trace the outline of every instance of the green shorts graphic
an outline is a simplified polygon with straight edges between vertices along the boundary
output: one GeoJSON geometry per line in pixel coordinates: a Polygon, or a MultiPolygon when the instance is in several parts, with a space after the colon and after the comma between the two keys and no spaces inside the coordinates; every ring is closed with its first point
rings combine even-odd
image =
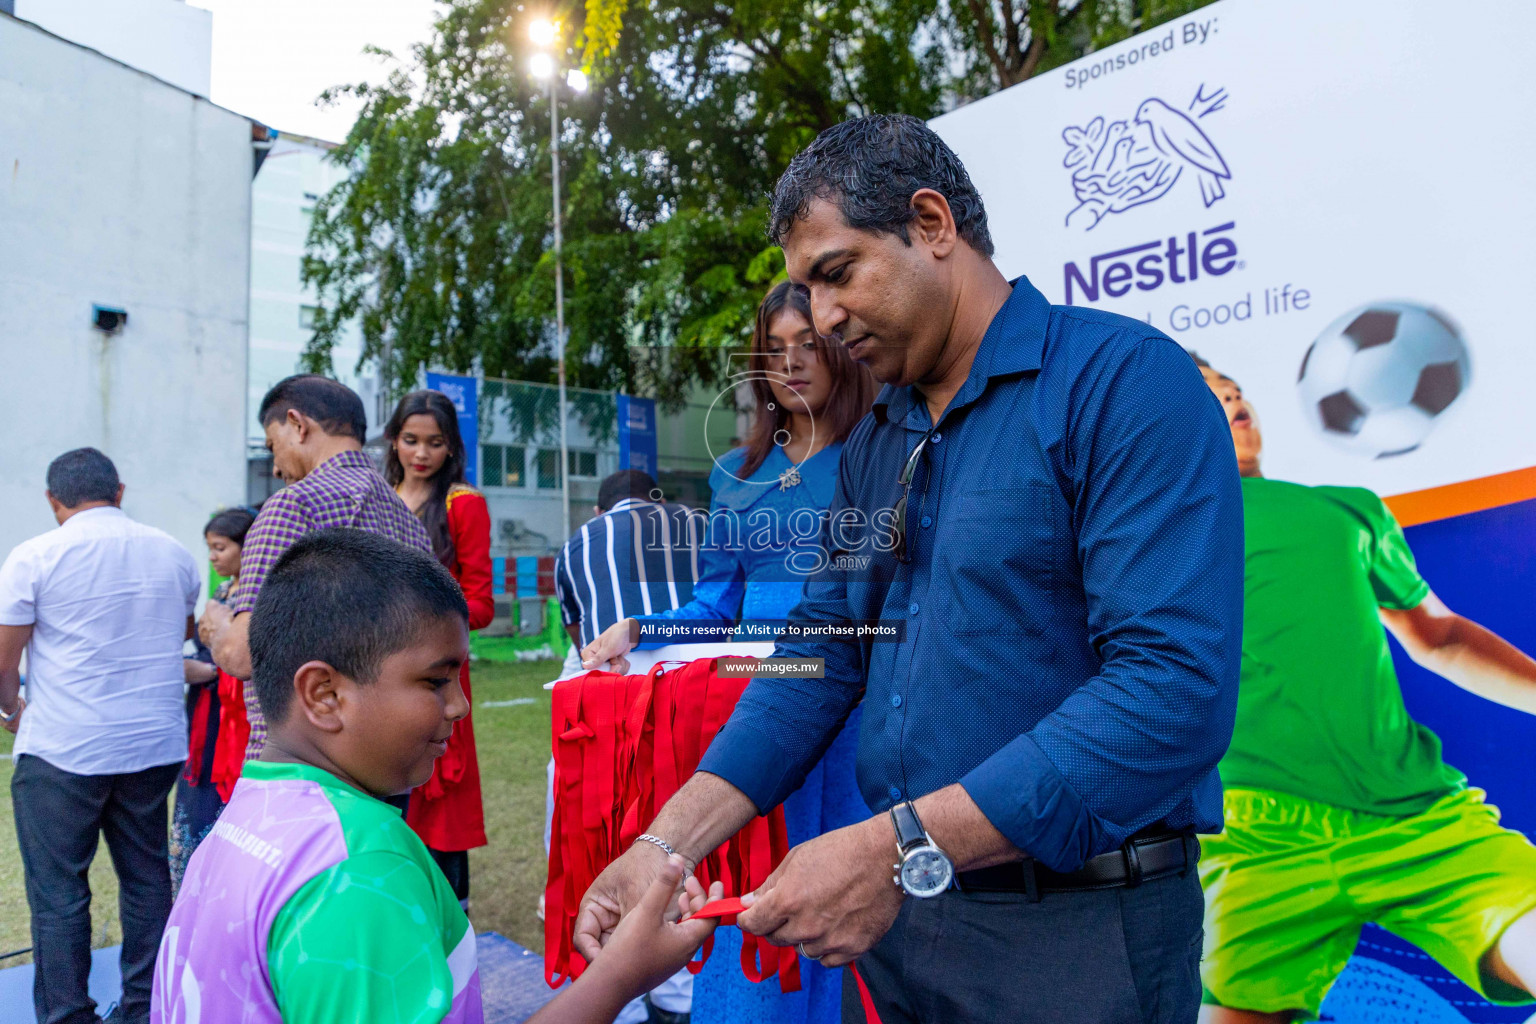
{"type": "Polygon", "coordinates": [[[1531,997],[1481,973],[1480,962],[1509,926],[1536,906],[1536,849],[1522,834],[1500,827],[1498,809],[1485,803],[1483,791],[1469,788],[1444,797],[1420,814],[1398,818],[1372,815],[1272,791],[1233,788],[1224,794],[1225,833],[1204,838],[1200,874],[1207,900],[1202,978],[1208,1003],[1263,1012],[1301,1009],[1315,1016],[1328,990],[1344,968],[1366,922],[1372,922],[1415,944],[1490,1001],[1509,1004],[1529,1002],[1531,997]]]}

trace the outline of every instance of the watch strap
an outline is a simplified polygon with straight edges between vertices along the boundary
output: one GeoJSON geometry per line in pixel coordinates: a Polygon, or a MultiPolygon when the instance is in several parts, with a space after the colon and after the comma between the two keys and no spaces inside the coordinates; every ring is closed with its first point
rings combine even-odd
{"type": "Polygon", "coordinates": [[[903,853],[927,841],[927,835],[917,814],[915,807],[911,801],[903,801],[893,806],[890,812],[899,851],[903,853]]]}

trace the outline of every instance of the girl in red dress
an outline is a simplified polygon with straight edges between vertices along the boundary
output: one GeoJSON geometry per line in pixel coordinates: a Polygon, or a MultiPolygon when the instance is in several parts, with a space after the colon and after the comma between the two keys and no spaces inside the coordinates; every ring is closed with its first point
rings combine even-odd
{"type": "MultiPolygon", "coordinates": [[[[467,458],[452,401],[437,391],[416,391],[402,398],[385,428],[388,448],[385,477],[407,505],[422,519],[439,560],[455,575],[466,598],[471,630],[486,627],[494,617],[490,547],[490,519],[485,498],[463,481],[467,458]]],[[[480,780],[471,714],[456,724],[445,754],[437,760],[431,780],[411,793],[405,819],[423,841],[467,910],[469,893],[468,850],[486,845],[480,780]]],[[[460,683],[473,709],[468,662],[461,669],[460,683]]]]}
{"type": "MultiPolygon", "coordinates": [[[[204,638],[200,634],[196,659],[186,659],[189,752],[182,776],[178,779],[172,824],[170,868],[174,888],[178,891],[191,855],[212,828],[228,800],[244,764],[244,756],[249,730],[240,681],[214,666],[204,638]]],[[[242,544],[256,516],[253,508],[237,507],[220,510],[205,527],[204,535],[212,568],[225,579],[210,597],[211,601],[225,602],[239,575],[242,544]]]]}

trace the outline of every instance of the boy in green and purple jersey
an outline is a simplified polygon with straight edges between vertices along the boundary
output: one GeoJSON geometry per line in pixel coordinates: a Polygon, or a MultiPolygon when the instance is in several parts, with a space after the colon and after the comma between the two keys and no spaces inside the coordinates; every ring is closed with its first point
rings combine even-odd
{"type": "Polygon", "coordinates": [[[1242,665],[1235,735],[1220,768],[1225,790],[1225,832],[1206,839],[1199,870],[1207,897],[1203,1024],[1256,1024],[1314,1018],[1330,986],[1344,968],[1366,921],[1376,923],[1420,946],[1467,984],[1497,1003],[1529,1003],[1536,988],[1536,850],[1523,835],[1498,826],[1499,813],[1442,758],[1439,738],[1407,714],[1382,625],[1392,631],[1413,659],[1475,694],[1536,714],[1536,662],[1491,632],[1444,607],[1419,574],[1401,529],[1379,497],[1360,488],[1310,487],[1264,479],[1259,470],[1262,440],[1256,415],[1237,384],[1197,358],[1207,383],[1226,408],[1243,482],[1246,557],[1242,665]]]}
{"type": "MultiPolygon", "coordinates": [[[[447,882],[398,810],[381,799],[423,784],[468,704],[459,683],[459,667],[467,656],[467,608],[455,581],[433,557],[360,530],[334,529],[310,533],[282,556],[265,581],[250,624],[253,682],[271,731],[261,759],[248,763],[219,822],[192,858],[160,946],[150,1018],[157,1024],[239,1021],[248,1024],[330,1024],[394,1022],[477,1024],[483,1020],[474,932],[447,882]]],[[[712,922],[665,923],[662,917],[684,873],[675,863],[650,895],[651,910],[621,935],[624,956],[608,957],[534,1019],[542,1024],[610,1019],[627,999],[675,971],[710,933],[712,922]]],[[[707,897],[690,877],[679,900],[681,912],[699,908],[707,897]]]]}

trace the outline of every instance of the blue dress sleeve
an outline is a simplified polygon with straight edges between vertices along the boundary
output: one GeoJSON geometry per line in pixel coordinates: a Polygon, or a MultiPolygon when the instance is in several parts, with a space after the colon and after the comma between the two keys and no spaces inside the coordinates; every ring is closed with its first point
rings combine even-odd
{"type": "MultiPolygon", "coordinates": [[[[720,499],[724,479],[728,478],[720,466],[711,475],[711,484],[714,492],[709,519],[698,558],[699,576],[693,587],[691,600],[678,608],[635,618],[642,626],[666,621],[713,622],[719,624],[718,636],[699,636],[695,642],[729,639],[739,618],[746,587],[747,571],[740,542],[741,528],[736,510],[725,505],[720,499]]],[[[637,649],[653,649],[665,645],[662,641],[636,644],[637,649]]]]}

